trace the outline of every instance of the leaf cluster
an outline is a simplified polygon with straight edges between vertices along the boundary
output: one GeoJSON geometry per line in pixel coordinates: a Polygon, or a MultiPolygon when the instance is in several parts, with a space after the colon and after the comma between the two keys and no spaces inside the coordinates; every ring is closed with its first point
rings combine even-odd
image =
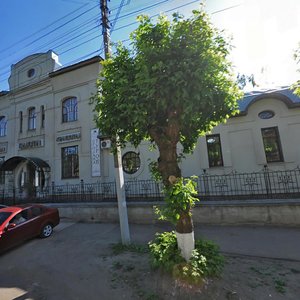
{"type": "Polygon", "coordinates": [[[181,263],[185,260],[181,255],[179,250],[177,246],[177,241],[176,236],[174,231],[170,232],[156,233],[154,241],[148,242],[150,253],[150,263],[153,268],[161,268],[167,271],[172,271],[175,264],[181,263]]]}
{"type": "Polygon", "coordinates": [[[155,207],[155,212],[159,217],[160,220],[165,220],[169,221],[175,225],[176,225],[182,213],[187,214],[185,213],[191,214],[191,208],[193,208],[195,204],[199,199],[195,197],[198,193],[196,189],[196,183],[193,179],[196,177],[190,178],[181,178],[177,179],[176,183],[170,186],[165,188],[165,205],[160,207],[155,207]]]}
{"type": "Polygon", "coordinates": [[[97,127],[105,134],[111,136],[119,135],[121,146],[130,141],[136,146],[144,139],[155,140],[150,133],[153,128],[164,138],[164,130],[174,117],[179,125],[179,139],[185,152],[190,152],[197,141],[198,136],[210,130],[220,122],[224,121],[231,115],[237,112],[237,105],[236,100],[242,96],[233,78],[231,64],[227,59],[231,46],[222,33],[212,26],[207,15],[203,10],[193,12],[192,17],[185,19],[176,13],[171,21],[164,16],[160,16],[155,24],[146,16],[139,16],[140,25],[131,35],[131,48],[127,48],[120,44],[116,47],[116,53],[110,58],[102,62],[103,69],[97,82],[98,92],[92,98],[95,105],[97,127]]]}
{"type": "Polygon", "coordinates": [[[200,239],[196,239],[195,244],[195,248],[189,261],[187,263],[181,256],[177,246],[176,233],[174,231],[170,232],[157,233],[154,240],[149,243],[151,265],[155,268],[162,268],[162,269],[172,273],[176,278],[180,278],[189,282],[197,284],[205,278],[212,277],[217,277],[221,275],[224,265],[224,257],[220,254],[219,247],[211,241],[200,239]]]}
{"type": "MultiPolygon", "coordinates": [[[[294,94],[295,94],[300,97],[300,80],[298,80],[293,84],[291,86],[292,91],[293,89],[294,94]]],[[[298,65],[300,61],[300,44],[299,42],[298,47],[294,52],[294,59],[298,65]]],[[[300,70],[300,69],[298,69],[298,73],[300,70]]]]}

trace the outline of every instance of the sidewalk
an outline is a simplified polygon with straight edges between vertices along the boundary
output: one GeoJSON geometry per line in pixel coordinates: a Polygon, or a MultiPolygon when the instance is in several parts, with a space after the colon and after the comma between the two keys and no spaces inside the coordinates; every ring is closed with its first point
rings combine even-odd
{"type": "MultiPolygon", "coordinates": [[[[254,256],[293,260],[300,261],[300,228],[279,227],[257,226],[228,226],[206,225],[195,225],[195,237],[207,239],[214,241],[219,245],[222,252],[230,254],[234,254],[254,256]]],[[[131,224],[130,229],[131,239],[133,243],[143,242],[147,242],[153,239],[155,232],[160,232],[170,230],[172,230],[172,227],[164,224],[158,225],[143,225],[131,224]]]]}

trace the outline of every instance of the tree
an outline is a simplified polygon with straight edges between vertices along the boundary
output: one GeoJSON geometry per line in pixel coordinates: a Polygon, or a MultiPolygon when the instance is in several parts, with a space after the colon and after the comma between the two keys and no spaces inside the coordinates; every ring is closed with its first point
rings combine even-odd
{"type": "Polygon", "coordinates": [[[236,78],[236,79],[238,86],[240,89],[244,89],[245,88],[247,84],[251,84],[253,88],[259,85],[255,82],[254,76],[253,74],[249,75],[241,74],[239,72],[236,78]]]}
{"type": "MultiPolygon", "coordinates": [[[[231,64],[227,59],[231,47],[219,31],[212,26],[206,13],[201,9],[193,12],[192,16],[186,19],[175,13],[171,22],[164,16],[160,16],[155,24],[148,17],[143,15],[138,18],[140,25],[131,35],[131,48],[127,48],[118,43],[114,56],[102,62],[103,69],[97,82],[99,92],[94,97],[97,125],[104,134],[111,136],[118,136],[118,142],[122,147],[128,141],[136,146],[146,138],[156,145],[159,151],[159,157],[157,163],[157,169],[161,176],[166,189],[171,189],[182,175],[178,163],[179,154],[176,149],[180,142],[184,153],[191,153],[199,136],[208,132],[215,126],[237,112],[237,101],[242,95],[236,83],[231,68],[231,64]]],[[[176,227],[176,231],[183,234],[193,232],[193,225],[190,207],[185,207],[180,213],[176,227]]]]}
{"type": "MultiPolygon", "coordinates": [[[[294,91],[295,94],[300,97],[300,80],[298,80],[298,81],[294,83],[291,87],[294,91]]],[[[299,64],[300,60],[300,42],[299,45],[298,49],[295,50],[294,54],[294,58],[297,64],[299,64]]]]}

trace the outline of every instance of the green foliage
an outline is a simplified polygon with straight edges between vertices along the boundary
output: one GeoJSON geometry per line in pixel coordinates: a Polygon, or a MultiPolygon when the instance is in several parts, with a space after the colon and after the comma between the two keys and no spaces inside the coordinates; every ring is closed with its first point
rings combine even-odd
{"type": "Polygon", "coordinates": [[[156,233],[154,241],[149,242],[150,256],[150,260],[151,264],[155,269],[160,267],[165,270],[170,271],[173,269],[174,265],[180,263],[184,261],[177,246],[177,241],[176,236],[174,231],[170,232],[156,233]]]}
{"type": "MultiPolygon", "coordinates": [[[[294,90],[294,93],[298,96],[300,97],[300,80],[297,80],[291,87],[292,90],[294,90]]],[[[299,64],[300,60],[300,43],[299,43],[298,47],[295,51],[294,54],[294,58],[297,64],[299,64]]]]}
{"type": "Polygon", "coordinates": [[[242,74],[238,73],[237,78],[237,83],[240,89],[244,89],[247,84],[249,83],[253,86],[251,87],[256,87],[257,85],[257,83],[255,81],[254,76],[253,74],[249,75],[242,74]]]}
{"type": "Polygon", "coordinates": [[[153,162],[150,162],[148,166],[149,166],[149,170],[153,179],[158,182],[160,182],[162,180],[162,176],[159,171],[158,168],[158,163],[155,161],[151,161],[153,162]]]}
{"type": "Polygon", "coordinates": [[[220,254],[220,250],[218,245],[211,241],[202,239],[197,239],[195,242],[195,249],[197,249],[199,253],[205,257],[206,259],[206,263],[205,276],[219,276],[221,273],[223,269],[224,263],[224,257],[220,254]]]}
{"type": "Polygon", "coordinates": [[[207,268],[207,264],[206,257],[202,255],[199,254],[198,250],[194,249],[196,250],[193,250],[192,255],[189,261],[190,262],[186,262],[179,264],[175,265],[173,270],[173,274],[175,278],[179,278],[191,284],[197,284],[201,283],[206,276],[205,275],[205,271],[207,268]]]}
{"type": "MultiPolygon", "coordinates": [[[[258,276],[262,277],[261,281],[264,283],[268,282],[267,281],[267,277],[271,277],[274,285],[274,287],[277,292],[282,294],[286,293],[287,285],[285,276],[286,276],[289,272],[286,272],[286,273],[282,271],[282,266],[280,265],[275,265],[270,268],[266,268],[265,266],[254,266],[250,267],[250,270],[254,271],[258,276]]],[[[296,274],[300,273],[300,271],[292,268],[290,271],[292,273],[296,274]]]]}
{"type": "Polygon", "coordinates": [[[300,80],[299,80],[291,86],[291,89],[295,92],[293,93],[300,97],[300,80]]]}
{"type": "Polygon", "coordinates": [[[276,279],[274,280],[275,288],[277,291],[278,292],[282,294],[284,294],[286,291],[286,284],[283,280],[279,279],[276,279]]]}
{"type": "Polygon", "coordinates": [[[151,265],[156,268],[161,268],[173,274],[176,278],[180,278],[194,284],[198,284],[208,277],[220,276],[224,266],[224,257],[220,254],[218,246],[212,242],[200,239],[197,239],[195,243],[195,248],[189,261],[187,262],[182,258],[178,250],[176,236],[174,231],[171,232],[157,233],[155,240],[149,243],[151,265]]]}
{"type": "Polygon", "coordinates": [[[199,199],[193,196],[197,195],[196,183],[193,179],[196,177],[192,177],[192,179],[186,178],[180,178],[171,186],[165,189],[165,205],[160,207],[155,207],[155,212],[159,217],[160,220],[166,220],[176,225],[182,213],[186,213],[190,214],[191,207],[194,207],[196,201],[199,201],[199,199]]]}
{"type": "Polygon", "coordinates": [[[155,24],[147,15],[139,17],[140,26],[131,34],[131,48],[127,49],[122,44],[118,44],[115,53],[108,59],[102,62],[103,69],[97,82],[98,92],[92,97],[95,107],[97,126],[103,134],[110,136],[119,135],[119,145],[124,146],[127,141],[136,146],[145,138],[159,145],[162,140],[181,142],[185,153],[191,152],[199,136],[209,131],[215,126],[237,112],[237,105],[236,100],[243,97],[234,79],[230,62],[227,60],[231,47],[230,43],[222,36],[222,32],[213,27],[206,13],[202,9],[194,12],[190,18],[186,19],[177,14],[173,14],[173,19],[169,20],[164,16],[160,16],[155,24]]]}

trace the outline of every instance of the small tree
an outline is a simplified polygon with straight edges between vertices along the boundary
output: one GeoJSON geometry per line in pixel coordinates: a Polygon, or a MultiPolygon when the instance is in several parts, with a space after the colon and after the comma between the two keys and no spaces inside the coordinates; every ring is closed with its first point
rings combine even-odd
{"type": "MultiPolygon", "coordinates": [[[[115,54],[110,58],[102,62],[103,70],[97,83],[99,93],[94,96],[97,126],[107,135],[120,137],[118,142],[122,147],[128,141],[136,146],[143,140],[147,139],[156,145],[159,151],[159,157],[157,161],[157,168],[162,177],[166,189],[171,189],[174,184],[182,175],[178,163],[179,154],[177,150],[178,142],[182,145],[184,153],[191,153],[199,137],[209,131],[215,126],[237,112],[237,105],[236,100],[240,98],[241,94],[231,70],[231,65],[227,58],[231,47],[220,32],[212,26],[206,13],[201,9],[193,12],[192,16],[186,19],[175,13],[171,22],[164,16],[160,16],[156,23],[152,23],[149,17],[143,15],[138,18],[140,25],[131,35],[131,48],[127,48],[118,43],[115,54]]],[[[190,210],[182,210],[176,224],[176,231],[183,234],[193,232],[193,225],[190,210]]]]}
{"type": "Polygon", "coordinates": [[[238,86],[240,89],[244,89],[248,83],[249,84],[251,84],[253,88],[259,85],[255,82],[254,76],[253,74],[249,75],[242,74],[238,73],[237,78],[236,78],[238,86]]]}
{"type": "MultiPolygon", "coordinates": [[[[291,87],[294,91],[295,94],[300,97],[300,80],[298,80],[298,81],[294,83],[291,87]]],[[[294,58],[297,64],[299,64],[300,60],[300,44],[299,42],[299,46],[298,48],[294,53],[294,58]]],[[[299,69],[298,70],[299,72],[299,69]]]]}

